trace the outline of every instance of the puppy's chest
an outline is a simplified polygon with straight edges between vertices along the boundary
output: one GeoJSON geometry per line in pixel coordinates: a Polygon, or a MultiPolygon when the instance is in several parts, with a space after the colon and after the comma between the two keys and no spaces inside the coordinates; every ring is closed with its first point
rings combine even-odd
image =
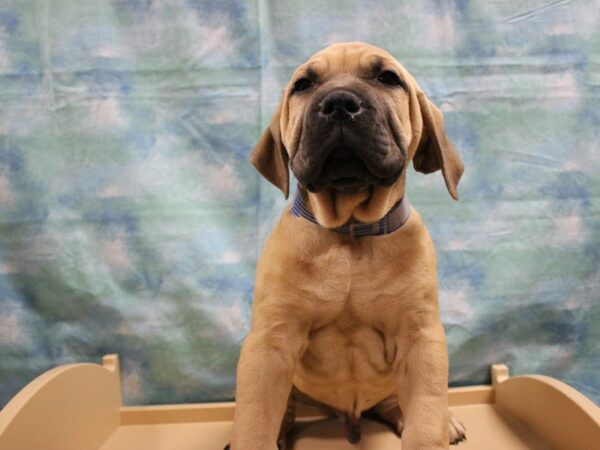
{"type": "Polygon", "coordinates": [[[396,355],[396,336],[394,323],[385,323],[370,314],[359,318],[351,307],[338,316],[327,321],[316,322],[310,332],[306,349],[302,357],[302,365],[304,369],[317,375],[357,381],[364,380],[371,380],[390,371],[396,355]]]}
{"type": "Polygon", "coordinates": [[[388,376],[392,371],[397,351],[398,335],[401,329],[403,300],[408,276],[388,261],[383,261],[367,252],[355,252],[353,247],[340,247],[333,252],[329,252],[304,267],[307,282],[297,291],[302,295],[296,299],[303,303],[311,324],[306,349],[301,359],[299,369],[304,377],[332,381],[356,383],[367,382],[372,383],[379,378],[388,376]]]}
{"type": "Polygon", "coordinates": [[[317,400],[343,411],[349,411],[366,409],[392,393],[395,385],[395,366],[402,351],[399,347],[399,333],[401,329],[402,315],[398,313],[402,302],[394,287],[384,286],[380,278],[370,277],[368,273],[356,274],[347,273],[332,277],[328,282],[324,280],[320,287],[302,299],[310,305],[311,315],[311,325],[306,347],[296,367],[294,383],[302,392],[317,400]]]}
{"type": "Polygon", "coordinates": [[[329,330],[347,335],[357,329],[380,328],[384,325],[393,325],[394,318],[388,314],[395,314],[405,296],[406,286],[412,283],[406,273],[401,273],[388,262],[353,254],[351,250],[340,248],[302,267],[303,275],[294,286],[298,299],[309,313],[313,329],[329,330]]]}

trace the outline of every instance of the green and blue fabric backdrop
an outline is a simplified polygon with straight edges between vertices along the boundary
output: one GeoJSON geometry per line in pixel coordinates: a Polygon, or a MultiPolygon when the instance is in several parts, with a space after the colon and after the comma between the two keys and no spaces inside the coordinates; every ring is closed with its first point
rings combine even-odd
{"type": "Polygon", "coordinates": [[[249,321],[255,264],[265,238],[286,203],[279,192],[260,177],[248,162],[248,153],[266,124],[294,67],[320,48],[337,41],[362,40],[388,49],[413,73],[431,99],[445,112],[448,131],[466,165],[459,204],[449,198],[440,175],[409,174],[408,195],[422,214],[437,246],[442,312],[451,357],[451,383],[460,385],[487,382],[490,363],[506,362],[515,374],[533,372],[555,376],[600,402],[600,0],[488,0],[329,1],[319,0],[0,0],[0,405],[42,371],[65,362],[98,361],[103,353],[117,352],[122,356],[124,393],[128,404],[207,401],[233,399],[236,361],[249,321]]]}

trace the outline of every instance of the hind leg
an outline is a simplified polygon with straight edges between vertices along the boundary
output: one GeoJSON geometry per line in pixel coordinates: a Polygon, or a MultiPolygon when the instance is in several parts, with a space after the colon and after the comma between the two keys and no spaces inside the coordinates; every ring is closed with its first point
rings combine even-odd
{"type": "Polygon", "coordinates": [[[287,450],[288,446],[288,438],[291,431],[293,430],[295,418],[295,410],[296,402],[292,393],[289,397],[285,413],[282,422],[277,442],[278,448],[280,450],[287,450]]]}
{"type": "MultiPolygon", "coordinates": [[[[388,425],[398,436],[402,435],[404,424],[402,413],[396,396],[390,396],[375,406],[365,414],[368,417],[388,425]]],[[[449,443],[455,445],[462,441],[466,440],[465,427],[459,419],[451,412],[449,412],[449,443]]]]}
{"type": "Polygon", "coordinates": [[[400,437],[402,433],[404,424],[402,413],[399,406],[398,401],[396,396],[389,396],[365,413],[365,417],[375,420],[388,426],[400,437]]]}
{"type": "MultiPolygon", "coordinates": [[[[398,436],[402,435],[404,424],[402,412],[398,404],[396,396],[390,396],[378,404],[366,413],[366,416],[383,423],[391,428],[398,436]]],[[[466,439],[465,428],[464,424],[451,412],[449,412],[449,443],[454,445],[466,439]]]]}

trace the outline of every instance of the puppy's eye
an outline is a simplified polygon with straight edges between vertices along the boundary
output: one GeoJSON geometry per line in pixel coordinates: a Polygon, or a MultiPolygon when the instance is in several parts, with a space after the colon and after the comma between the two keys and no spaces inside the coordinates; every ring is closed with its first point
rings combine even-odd
{"type": "Polygon", "coordinates": [[[401,85],[401,81],[398,75],[394,72],[387,70],[389,71],[385,71],[381,72],[377,78],[377,80],[383,84],[391,86],[397,86],[401,85]]]}
{"type": "Polygon", "coordinates": [[[292,87],[292,94],[295,93],[299,92],[304,91],[312,87],[313,83],[309,78],[304,77],[299,79],[294,83],[293,89],[292,87]]]}

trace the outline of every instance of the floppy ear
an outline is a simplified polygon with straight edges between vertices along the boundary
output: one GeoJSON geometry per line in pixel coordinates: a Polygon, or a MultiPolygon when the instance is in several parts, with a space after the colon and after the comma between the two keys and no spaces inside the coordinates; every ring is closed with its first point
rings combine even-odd
{"type": "Polygon", "coordinates": [[[442,112],[434,105],[429,101],[423,92],[418,92],[417,96],[423,120],[423,132],[420,143],[413,159],[413,163],[415,170],[427,174],[441,169],[448,190],[453,199],[458,200],[457,186],[464,169],[463,164],[458,154],[449,140],[444,129],[444,121],[442,112]]]}
{"type": "Polygon", "coordinates": [[[281,140],[279,121],[280,115],[279,111],[274,114],[269,126],[263,133],[250,155],[250,161],[254,166],[265,178],[282,191],[287,199],[289,195],[289,183],[288,154],[281,140]]]}

